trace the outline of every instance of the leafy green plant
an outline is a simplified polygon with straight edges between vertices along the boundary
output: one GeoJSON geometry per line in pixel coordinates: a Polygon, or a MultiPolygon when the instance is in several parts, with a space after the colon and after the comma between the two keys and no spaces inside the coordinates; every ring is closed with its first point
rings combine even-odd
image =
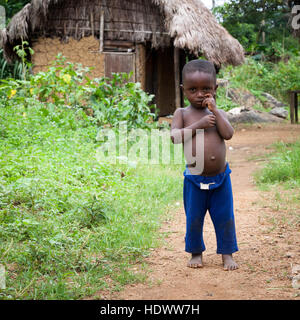
{"type": "MultiPolygon", "coordinates": [[[[26,81],[20,80],[16,80],[12,78],[7,78],[9,79],[4,79],[0,81],[0,94],[1,104],[5,106],[10,105],[20,104],[20,103],[25,106],[29,103],[28,100],[30,92],[28,89],[28,82],[26,81]]],[[[30,101],[33,102],[34,104],[34,101],[30,101]]]]}
{"type": "MultiPolygon", "coordinates": [[[[153,95],[146,94],[141,88],[140,84],[129,82],[130,74],[123,73],[117,74],[113,74],[112,78],[101,78],[91,80],[88,76],[91,68],[83,68],[81,64],[75,64],[66,61],[66,58],[59,54],[56,59],[46,72],[40,72],[34,75],[24,76],[24,80],[17,80],[10,78],[1,81],[0,87],[2,100],[4,105],[21,103],[25,105],[42,103],[45,107],[42,112],[49,114],[49,110],[55,106],[55,108],[70,108],[76,110],[81,109],[91,116],[91,121],[93,121],[99,126],[116,126],[121,122],[126,121],[128,129],[137,128],[148,128],[154,125],[153,121],[156,116],[156,112],[152,112],[156,107],[150,103],[153,99],[153,95]]],[[[24,47],[18,49],[20,55],[24,53],[24,47]]],[[[24,56],[23,61],[26,70],[28,65],[24,56]]]]}
{"type": "Polygon", "coordinates": [[[81,107],[85,104],[89,97],[91,90],[90,86],[91,80],[86,76],[90,68],[84,68],[79,64],[74,64],[66,61],[66,58],[59,54],[56,59],[48,69],[46,72],[40,72],[30,78],[30,84],[33,89],[32,93],[36,95],[39,100],[44,103],[53,103],[58,106],[81,107]],[[84,85],[84,81],[86,81],[87,85],[84,85]]]}
{"type": "Polygon", "coordinates": [[[18,45],[14,47],[14,51],[16,51],[16,53],[21,60],[22,70],[22,79],[25,80],[26,80],[26,74],[27,74],[29,69],[32,65],[28,60],[27,58],[28,54],[33,55],[34,53],[33,49],[29,47],[29,43],[26,41],[22,41],[21,45],[18,45]]]}
{"type": "Polygon", "coordinates": [[[96,79],[96,85],[93,85],[94,89],[91,98],[91,106],[95,112],[95,116],[99,122],[100,125],[109,124],[113,126],[125,120],[128,128],[148,128],[156,115],[150,111],[155,108],[151,103],[154,96],[146,94],[141,88],[140,83],[135,83],[129,82],[130,74],[123,73],[119,74],[113,74],[111,79],[107,78],[96,79]]]}
{"type": "Polygon", "coordinates": [[[3,53],[3,49],[0,49],[0,79],[11,78],[18,79],[22,79],[22,63],[18,61],[14,62],[13,64],[9,64],[4,58],[3,53]]]}
{"type": "Polygon", "coordinates": [[[40,72],[30,78],[30,85],[33,94],[37,96],[38,100],[46,104],[52,103],[58,106],[65,106],[73,108],[81,108],[89,112],[94,118],[99,126],[109,125],[114,126],[122,121],[126,121],[129,129],[134,128],[148,128],[156,115],[150,110],[156,107],[150,104],[154,96],[145,93],[141,88],[140,84],[129,82],[130,77],[127,73],[113,74],[111,79],[106,77],[91,80],[88,76],[90,68],[84,68],[79,64],[74,64],[66,61],[65,57],[60,54],[49,69],[45,72],[40,72]]]}

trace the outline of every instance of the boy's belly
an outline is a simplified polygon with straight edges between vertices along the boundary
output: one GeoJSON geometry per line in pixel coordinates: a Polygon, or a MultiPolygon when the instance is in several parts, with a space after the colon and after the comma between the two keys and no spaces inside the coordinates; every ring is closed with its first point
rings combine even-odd
{"type": "Polygon", "coordinates": [[[218,174],[224,171],[226,166],[226,148],[224,140],[220,136],[215,128],[214,128],[204,130],[204,137],[199,134],[193,137],[189,142],[185,143],[185,147],[189,148],[190,151],[192,147],[192,158],[187,159],[186,157],[187,165],[192,174],[199,174],[209,176],[213,176],[218,174]]]}

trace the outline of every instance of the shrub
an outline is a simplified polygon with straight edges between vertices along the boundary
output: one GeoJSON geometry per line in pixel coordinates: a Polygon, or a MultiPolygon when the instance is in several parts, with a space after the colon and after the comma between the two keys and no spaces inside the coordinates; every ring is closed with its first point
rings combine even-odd
{"type": "Polygon", "coordinates": [[[115,125],[122,121],[126,121],[129,129],[136,127],[139,128],[146,128],[150,126],[150,122],[155,118],[156,114],[150,111],[155,107],[150,105],[150,104],[154,96],[146,94],[141,88],[140,83],[136,83],[128,82],[130,75],[124,73],[120,74],[113,74],[112,79],[104,78],[96,79],[96,85],[93,85],[94,90],[91,97],[91,106],[95,112],[95,116],[101,125],[108,124],[115,125]]]}
{"type": "Polygon", "coordinates": [[[88,68],[84,68],[79,64],[74,64],[66,61],[66,58],[59,54],[56,59],[46,72],[39,72],[30,78],[30,85],[32,89],[32,93],[36,95],[39,101],[46,103],[53,103],[57,106],[63,106],[82,107],[88,99],[91,90],[88,86],[91,82],[87,75],[90,70],[88,68]],[[86,81],[88,85],[84,85],[84,81],[86,81]]]}
{"type": "Polygon", "coordinates": [[[67,62],[65,57],[60,54],[46,72],[40,72],[34,75],[27,76],[27,80],[22,80],[8,79],[2,80],[0,86],[3,105],[21,104],[26,105],[40,103],[47,109],[54,107],[59,108],[72,108],[85,110],[88,114],[93,116],[92,120],[99,126],[103,126],[108,125],[115,126],[122,121],[126,121],[128,129],[137,128],[148,128],[156,115],[152,110],[156,108],[151,103],[154,95],[149,95],[142,90],[140,84],[129,82],[130,75],[125,73],[113,74],[112,78],[100,78],[91,80],[88,76],[91,68],[83,68],[81,64],[76,64],[67,62]]]}
{"type": "Polygon", "coordinates": [[[289,59],[284,59],[277,63],[256,61],[252,58],[247,58],[245,64],[238,67],[229,66],[220,72],[220,77],[223,77],[229,80],[232,87],[241,87],[246,88],[257,93],[262,92],[268,92],[284,102],[288,103],[288,91],[293,90],[300,89],[300,75],[299,71],[300,65],[300,57],[292,55],[289,59]]]}

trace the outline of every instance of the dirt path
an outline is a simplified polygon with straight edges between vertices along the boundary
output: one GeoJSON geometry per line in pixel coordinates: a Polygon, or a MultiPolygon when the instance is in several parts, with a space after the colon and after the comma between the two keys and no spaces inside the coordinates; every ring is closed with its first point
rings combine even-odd
{"type": "MultiPolygon", "coordinates": [[[[147,262],[151,270],[146,283],[133,285],[125,287],[124,291],[109,296],[105,295],[105,299],[145,300],[177,299],[201,300],[224,299],[300,299],[300,290],[292,288],[292,266],[300,263],[300,244],[299,229],[291,228],[284,226],[274,228],[269,220],[270,216],[281,214],[272,207],[272,199],[268,199],[270,193],[258,191],[253,182],[253,172],[263,164],[263,155],[271,150],[268,146],[276,141],[291,142],[300,137],[300,125],[279,125],[246,126],[245,129],[237,129],[233,139],[227,143],[227,158],[231,166],[237,234],[239,250],[234,256],[240,267],[238,270],[230,272],[222,271],[221,256],[216,254],[216,242],[213,226],[208,213],[205,220],[204,237],[206,248],[204,255],[204,269],[192,269],[185,267],[189,256],[184,250],[185,217],[183,206],[163,225],[162,232],[168,234],[164,246],[153,251],[147,262]]],[[[137,273],[141,267],[136,265],[137,273]]]]}

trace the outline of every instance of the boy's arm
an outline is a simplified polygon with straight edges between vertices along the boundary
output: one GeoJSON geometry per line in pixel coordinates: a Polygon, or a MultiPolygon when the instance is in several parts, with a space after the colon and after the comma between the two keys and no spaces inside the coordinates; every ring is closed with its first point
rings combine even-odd
{"type": "Polygon", "coordinates": [[[233,128],[228,120],[226,112],[224,110],[220,110],[216,109],[214,112],[212,111],[216,117],[216,126],[219,133],[225,140],[230,140],[232,137],[234,133],[234,129],[233,128]]]}
{"type": "Polygon", "coordinates": [[[223,139],[228,140],[232,138],[234,132],[233,128],[228,120],[226,112],[222,110],[217,109],[215,99],[211,97],[206,99],[204,103],[206,103],[209,110],[215,115],[216,119],[216,126],[219,133],[223,139]]]}
{"type": "Polygon", "coordinates": [[[191,138],[197,133],[197,129],[203,129],[207,128],[212,127],[216,124],[216,117],[213,115],[207,115],[199,120],[195,122],[191,125],[187,127],[184,127],[183,118],[183,110],[184,109],[180,108],[175,111],[172,122],[171,129],[171,139],[174,144],[178,144],[184,142],[184,132],[188,133],[187,132],[187,129],[190,130],[186,137],[186,139],[191,138]]]}
{"type": "Polygon", "coordinates": [[[177,144],[182,142],[184,137],[183,126],[183,112],[182,108],[178,108],[175,112],[172,120],[171,129],[171,139],[173,144],[177,144]]]}

